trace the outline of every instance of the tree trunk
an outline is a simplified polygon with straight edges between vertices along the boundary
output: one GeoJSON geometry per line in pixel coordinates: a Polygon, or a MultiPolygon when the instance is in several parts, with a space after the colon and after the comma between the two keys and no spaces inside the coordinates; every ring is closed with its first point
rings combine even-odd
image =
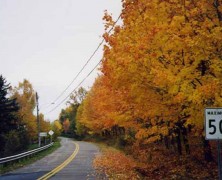
{"type": "Polygon", "coordinates": [[[183,141],[185,148],[186,154],[190,154],[190,148],[188,140],[188,135],[187,130],[183,125],[182,129],[182,133],[183,141]]]}
{"type": "Polygon", "coordinates": [[[206,161],[208,162],[212,162],[213,160],[212,152],[211,151],[211,147],[209,143],[209,141],[205,140],[204,136],[202,136],[202,139],[204,151],[204,156],[206,161]]]}
{"type": "Polygon", "coordinates": [[[220,5],[218,0],[214,0],[214,3],[213,4],[216,9],[219,21],[221,21],[222,23],[222,14],[219,9],[219,7],[220,5]]]}
{"type": "Polygon", "coordinates": [[[176,132],[177,136],[176,134],[177,148],[177,150],[179,155],[182,155],[182,151],[181,138],[181,133],[179,128],[177,126],[176,132]]]}
{"type": "Polygon", "coordinates": [[[164,140],[165,146],[168,150],[169,148],[169,140],[168,136],[164,136],[164,140]]]}

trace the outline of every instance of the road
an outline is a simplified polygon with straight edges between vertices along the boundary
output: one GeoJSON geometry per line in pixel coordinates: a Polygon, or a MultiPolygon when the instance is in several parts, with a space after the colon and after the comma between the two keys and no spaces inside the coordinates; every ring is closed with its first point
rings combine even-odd
{"type": "Polygon", "coordinates": [[[34,180],[38,179],[41,180],[45,179],[60,180],[76,180],[83,180],[102,179],[106,179],[105,176],[98,176],[92,166],[92,162],[95,156],[100,153],[99,148],[95,145],[91,143],[78,141],[73,141],[67,138],[61,138],[61,147],[55,151],[51,154],[39,160],[32,164],[19,169],[13,171],[7,174],[0,176],[0,180],[34,180]]]}

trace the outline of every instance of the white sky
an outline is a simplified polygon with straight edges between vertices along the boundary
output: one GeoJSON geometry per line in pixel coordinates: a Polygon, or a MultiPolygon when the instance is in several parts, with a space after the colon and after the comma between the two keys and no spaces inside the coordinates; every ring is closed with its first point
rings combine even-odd
{"type": "MultiPolygon", "coordinates": [[[[78,84],[91,70],[99,61],[102,57],[102,47],[83,72],[56,104],[48,106],[66,88],[83,66],[101,41],[104,30],[104,26],[102,18],[105,10],[113,14],[114,20],[118,17],[121,11],[121,0],[0,0],[0,72],[12,86],[17,86],[18,82],[22,82],[24,78],[29,80],[40,96],[39,103],[41,108],[39,112],[48,112],[70,93],[78,84]]],[[[65,103],[59,107],[54,111],[48,114],[45,114],[45,118],[52,121],[56,119],[65,103]]],[[[91,86],[98,72],[95,71],[82,85],[86,88],[91,86]]]]}

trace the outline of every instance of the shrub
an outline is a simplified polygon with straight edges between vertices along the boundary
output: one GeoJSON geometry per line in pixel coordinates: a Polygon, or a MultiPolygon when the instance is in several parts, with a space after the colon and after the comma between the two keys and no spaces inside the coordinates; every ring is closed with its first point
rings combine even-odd
{"type": "Polygon", "coordinates": [[[19,133],[17,131],[13,130],[14,131],[10,131],[6,136],[6,141],[4,149],[4,156],[9,156],[15,154],[18,150],[19,152],[19,150],[21,146],[19,137],[19,133]]]}

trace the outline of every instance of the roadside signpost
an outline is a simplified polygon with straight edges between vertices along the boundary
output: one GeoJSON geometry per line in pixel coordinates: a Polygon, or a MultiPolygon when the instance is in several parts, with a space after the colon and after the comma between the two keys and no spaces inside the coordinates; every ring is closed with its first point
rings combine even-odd
{"type": "Polygon", "coordinates": [[[218,167],[219,179],[222,180],[221,165],[221,150],[220,141],[222,138],[222,108],[205,108],[205,126],[206,140],[217,140],[218,152],[218,167]]]}
{"type": "MultiPolygon", "coordinates": [[[[41,148],[41,137],[46,137],[47,136],[47,132],[39,132],[40,146],[41,148]]],[[[46,138],[44,138],[45,140],[45,145],[46,143],[46,138]]]]}
{"type": "Polygon", "coordinates": [[[51,129],[48,133],[51,137],[51,143],[52,141],[52,136],[54,133],[51,129]]]}

